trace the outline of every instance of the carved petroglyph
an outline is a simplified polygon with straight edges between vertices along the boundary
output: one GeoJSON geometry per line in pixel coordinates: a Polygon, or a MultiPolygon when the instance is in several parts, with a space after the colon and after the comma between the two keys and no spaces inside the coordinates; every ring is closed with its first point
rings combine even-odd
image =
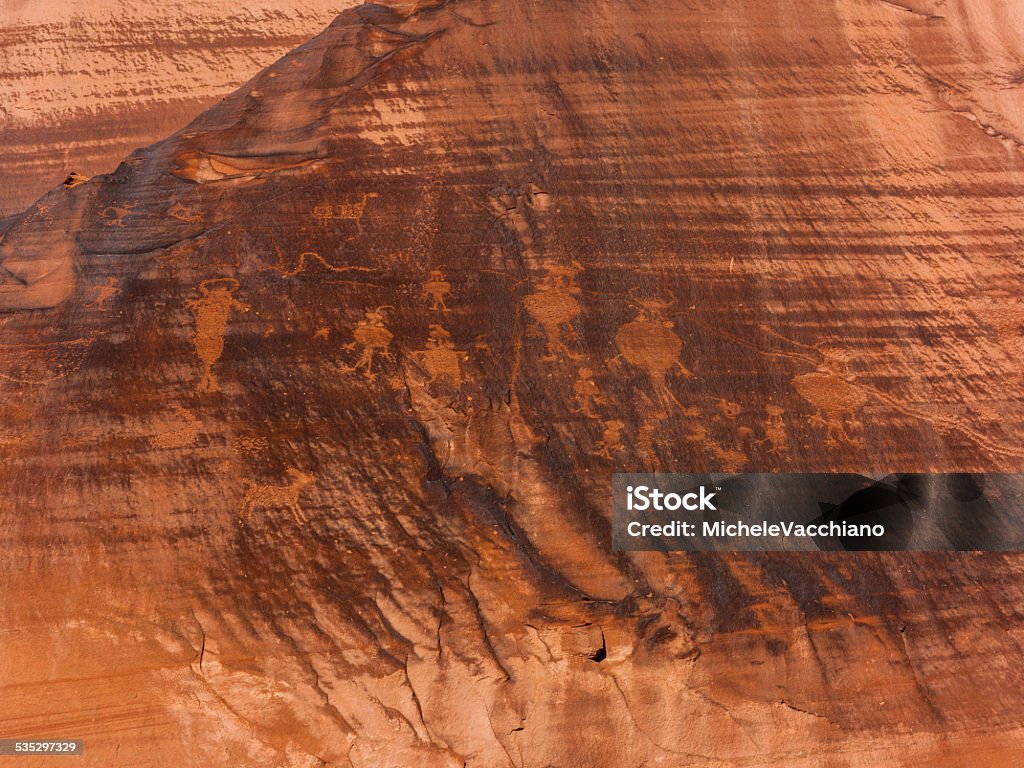
{"type": "Polygon", "coordinates": [[[65,341],[52,342],[41,344],[0,345],[0,378],[20,384],[42,385],[67,377],[77,371],[82,364],[88,351],[96,338],[92,337],[65,341]]]}
{"type": "Polygon", "coordinates": [[[253,457],[263,453],[269,448],[269,442],[268,438],[261,436],[239,436],[234,439],[235,451],[247,457],[253,457]]]}
{"type": "Polygon", "coordinates": [[[683,407],[669,388],[667,376],[674,368],[682,377],[689,378],[693,376],[680,360],[683,344],[682,339],[673,331],[673,323],[664,318],[663,313],[671,304],[655,298],[634,299],[640,308],[634,320],[622,326],[616,334],[616,344],[620,354],[611,360],[609,364],[615,366],[623,361],[646,372],[664,416],[672,405],[683,407]]]}
{"type": "Polygon", "coordinates": [[[177,424],[175,428],[161,432],[150,439],[150,447],[157,449],[175,449],[189,447],[195,443],[202,428],[202,422],[182,406],[175,406],[174,413],[177,424]]]}
{"type": "Polygon", "coordinates": [[[46,224],[52,224],[54,220],[53,212],[54,204],[50,203],[43,203],[41,202],[36,204],[24,218],[24,223],[39,222],[46,224]]]}
{"type": "Polygon", "coordinates": [[[816,409],[808,421],[812,425],[826,431],[825,445],[832,447],[843,444],[857,446],[862,445],[864,441],[854,434],[863,428],[856,416],[858,410],[869,401],[868,392],[825,367],[817,371],[792,377],[791,382],[797,392],[816,409]]]}
{"type": "Polygon", "coordinates": [[[688,442],[692,443],[709,455],[716,463],[714,470],[724,472],[735,472],[741,470],[748,460],[747,455],[738,449],[732,448],[725,448],[716,441],[704,424],[700,423],[693,423],[685,437],[688,442]]]}
{"type": "Polygon", "coordinates": [[[87,308],[96,308],[100,311],[106,311],[106,302],[121,293],[119,286],[119,281],[113,277],[109,277],[105,284],[96,287],[96,293],[92,302],[84,305],[87,308]]]}
{"type": "Polygon", "coordinates": [[[424,296],[431,300],[431,309],[435,311],[447,311],[446,299],[451,295],[451,283],[447,281],[444,272],[440,269],[435,269],[430,272],[430,277],[424,285],[424,296]]]}
{"type": "Polygon", "coordinates": [[[112,204],[106,207],[100,212],[100,216],[105,226],[122,228],[125,226],[124,219],[138,206],[137,202],[132,201],[112,204]]]}
{"type": "Polygon", "coordinates": [[[430,378],[427,384],[431,385],[444,383],[455,389],[461,388],[462,382],[461,362],[468,359],[468,353],[457,351],[451,339],[450,333],[442,326],[434,324],[430,326],[429,338],[427,344],[427,349],[414,353],[414,357],[423,366],[430,378]]]}
{"type": "Polygon", "coordinates": [[[722,419],[731,422],[736,420],[742,414],[742,405],[722,398],[717,398],[715,401],[717,409],[722,419]]]}
{"type": "Polygon", "coordinates": [[[315,251],[306,251],[299,254],[292,267],[289,263],[291,258],[287,258],[275,241],[273,245],[277,256],[277,262],[273,265],[261,267],[262,271],[275,271],[282,277],[287,278],[294,277],[306,270],[307,266],[315,262],[319,263],[322,268],[335,273],[354,272],[374,272],[374,268],[359,266],[345,266],[332,264],[315,251]]]}
{"type": "Polygon", "coordinates": [[[219,383],[213,372],[213,366],[221,357],[224,347],[224,337],[231,311],[247,312],[250,306],[235,299],[233,295],[238,286],[238,281],[232,278],[217,278],[204,281],[199,286],[201,297],[188,302],[187,306],[196,314],[196,328],[193,342],[197,354],[203,366],[203,372],[199,387],[200,391],[213,392],[218,391],[219,383]]]}
{"type": "Polygon", "coordinates": [[[810,346],[788,339],[772,329],[763,327],[766,332],[806,352],[795,355],[816,366],[815,371],[794,376],[790,382],[799,395],[816,409],[809,421],[810,425],[825,430],[825,445],[831,447],[841,445],[862,446],[864,441],[857,435],[862,429],[862,424],[857,415],[859,411],[870,399],[870,390],[851,381],[851,377],[846,373],[850,352],[826,345],[810,346]]]}
{"type": "Polygon", "coordinates": [[[764,438],[757,443],[771,453],[778,454],[784,452],[787,446],[787,435],[784,421],[785,409],[769,403],[766,407],[767,416],[764,425],[764,438]]]}
{"type": "Polygon", "coordinates": [[[581,309],[575,297],[581,293],[576,284],[576,276],[580,268],[575,264],[571,266],[552,266],[548,268],[536,291],[525,296],[524,305],[528,313],[541,328],[547,343],[547,353],[544,360],[558,360],[564,358],[578,359],[580,356],[569,349],[567,344],[577,339],[572,322],[580,315],[581,309]]]}
{"type": "Polygon", "coordinates": [[[258,484],[250,486],[245,492],[240,507],[240,517],[243,522],[248,522],[254,510],[260,508],[265,510],[285,508],[289,510],[298,524],[306,523],[307,518],[299,503],[300,494],[305,487],[317,481],[315,476],[295,468],[289,468],[285,473],[291,478],[290,482],[283,484],[258,484]]]}
{"type": "Polygon", "coordinates": [[[577,413],[583,413],[587,418],[596,419],[600,418],[595,408],[606,403],[606,399],[593,379],[593,372],[588,368],[584,367],[579,369],[579,374],[573,386],[574,399],[578,407],[572,412],[577,413]]]}
{"type": "Polygon", "coordinates": [[[906,416],[923,421],[938,430],[966,437],[984,450],[996,455],[1008,457],[1024,457],[1024,449],[971,427],[957,414],[944,413],[933,406],[916,406],[856,379],[846,369],[852,354],[820,342],[813,346],[789,339],[766,324],[758,329],[792,346],[795,351],[769,349],[746,338],[726,333],[720,328],[708,326],[710,330],[738,344],[768,356],[801,361],[818,370],[792,377],[791,382],[798,394],[817,409],[810,423],[825,429],[827,444],[834,445],[840,438],[855,446],[863,446],[863,439],[854,434],[864,429],[859,417],[860,408],[872,400],[879,402],[906,416]]]}
{"type": "Polygon", "coordinates": [[[202,221],[203,217],[202,213],[189,208],[178,202],[168,210],[168,214],[172,217],[180,221],[188,223],[197,223],[202,221]]]}
{"type": "Polygon", "coordinates": [[[337,203],[324,202],[317,205],[312,209],[312,216],[322,227],[333,221],[353,221],[360,228],[367,204],[369,199],[378,197],[377,193],[363,193],[360,200],[355,202],[337,203]]]}
{"type": "Polygon", "coordinates": [[[602,437],[596,446],[599,455],[607,459],[612,459],[614,453],[622,450],[622,434],[625,427],[624,421],[616,420],[611,420],[605,423],[602,437]]]}
{"type": "Polygon", "coordinates": [[[365,380],[373,382],[377,377],[373,370],[373,364],[376,358],[391,359],[389,347],[394,335],[385,327],[383,311],[386,307],[378,307],[377,309],[366,311],[364,319],[358,322],[353,332],[354,341],[343,346],[344,351],[351,351],[359,349],[360,355],[355,364],[351,366],[341,365],[341,371],[347,373],[362,371],[365,380]]]}

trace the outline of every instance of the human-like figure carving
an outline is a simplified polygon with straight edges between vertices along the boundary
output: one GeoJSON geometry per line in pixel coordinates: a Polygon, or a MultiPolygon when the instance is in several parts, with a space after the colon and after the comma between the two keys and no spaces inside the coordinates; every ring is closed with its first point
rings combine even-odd
{"type": "Polygon", "coordinates": [[[217,278],[201,282],[199,289],[202,296],[186,304],[196,315],[196,327],[193,341],[197,355],[203,366],[203,373],[199,385],[200,391],[215,392],[219,390],[219,383],[212,367],[221,357],[224,347],[224,338],[231,311],[245,312],[250,309],[249,305],[235,299],[233,295],[239,284],[234,278],[217,278]]]}
{"type": "Polygon", "coordinates": [[[547,344],[547,353],[544,360],[558,360],[564,358],[578,359],[580,356],[569,349],[566,343],[575,340],[576,334],[572,322],[580,315],[581,309],[576,297],[581,292],[576,283],[576,275],[579,270],[578,265],[569,266],[552,266],[548,268],[536,291],[526,296],[524,300],[526,310],[543,331],[547,344]]]}
{"type": "Polygon", "coordinates": [[[455,389],[461,388],[462,382],[461,362],[469,357],[467,353],[457,351],[452,341],[450,333],[442,326],[435,324],[430,326],[430,333],[426,349],[415,354],[430,376],[429,384],[446,383],[455,389]]]}
{"type": "Polygon", "coordinates": [[[424,285],[424,295],[431,300],[431,309],[437,311],[447,311],[446,298],[451,295],[451,284],[446,278],[444,272],[440,269],[435,269],[431,271],[429,279],[424,285]]]}
{"type": "Polygon", "coordinates": [[[394,335],[385,327],[383,310],[387,307],[379,307],[376,309],[367,311],[363,320],[358,322],[353,332],[354,341],[342,347],[346,352],[360,348],[360,357],[353,366],[342,366],[342,371],[347,373],[361,371],[365,379],[372,382],[377,378],[373,370],[373,363],[377,357],[391,359],[389,347],[394,335]]]}
{"type": "Polygon", "coordinates": [[[616,344],[620,353],[608,363],[614,367],[624,362],[646,371],[663,414],[667,414],[671,404],[683,408],[669,387],[667,377],[671,369],[676,369],[682,377],[689,378],[693,376],[680,360],[683,342],[673,329],[673,323],[664,317],[664,312],[671,304],[656,298],[633,299],[639,306],[636,318],[621,327],[616,335],[616,344]]]}

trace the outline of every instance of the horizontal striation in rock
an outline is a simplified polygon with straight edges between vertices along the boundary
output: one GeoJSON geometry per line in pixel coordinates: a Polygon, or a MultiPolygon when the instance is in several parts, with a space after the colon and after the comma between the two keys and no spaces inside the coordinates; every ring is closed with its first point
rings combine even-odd
{"type": "Polygon", "coordinates": [[[73,172],[89,175],[111,171],[130,151],[173,133],[259,70],[325,27],[341,9],[355,4],[344,0],[304,0],[283,5],[262,1],[142,4],[129,0],[108,0],[74,4],[45,2],[9,3],[0,12],[0,142],[5,151],[0,174],[0,216],[15,214],[73,172]]]}
{"type": "Polygon", "coordinates": [[[5,225],[0,250],[0,375],[4,453],[0,731],[50,724],[64,736],[90,728],[86,764],[337,766],[823,766],[1018,764],[1024,747],[1020,718],[1021,560],[1017,555],[701,555],[611,552],[608,504],[612,471],[1019,470],[1024,456],[1021,385],[1022,170],[1012,98],[1000,85],[1024,43],[1005,5],[947,2],[928,8],[882,2],[534,3],[458,0],[360,5],[169,139],[133,154],[113,173],[51,192],[5,225]]]}

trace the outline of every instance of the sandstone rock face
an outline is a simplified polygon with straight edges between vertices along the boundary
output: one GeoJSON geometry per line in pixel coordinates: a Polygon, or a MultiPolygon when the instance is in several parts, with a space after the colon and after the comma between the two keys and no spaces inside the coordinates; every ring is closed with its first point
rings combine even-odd
{"type": "Polygon", "coordinates": [[[174,132],[261,69],[327,26],[340,10],[356,4],[348,0],[302,0],[285,4],[256,0],[209,0],[205,2],[140,3],[133,0],[93,0],[89,2],[23,1],[0,5],[0,60],[5,74],[0,78],[0,146],[5,147],[0,174],[0,218],[21,210],[74,171],[88,175],[109,172],[131,151],[174,132]]]}
{"type": "Polygon", "coordinates": [[[1021,389],[1022,264],[1021,29],[1009,3],[731,0],[712,4],[457,0],[365,5],[352,10],[173,137],[134,154],[112,174],[54,190],[6,225],[0,247],[0,376],[4,458],[0,734],[86,738],[84,765],[183,766],[1018,766],[1023,756],[1021,558],[1010,555],[693,555],[610,551],[610,481],[613,470],[1020,470],[1024,453],[1021,389]]]}

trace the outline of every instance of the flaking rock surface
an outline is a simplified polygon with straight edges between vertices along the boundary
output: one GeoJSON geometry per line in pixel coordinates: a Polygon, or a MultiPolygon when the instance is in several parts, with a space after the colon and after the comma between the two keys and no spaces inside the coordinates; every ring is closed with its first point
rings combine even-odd
{"type": "Polygon", "coordinates": [[[608,512],[612,470],[1020,470],[1022,463],[1022,33],[1011,3],[730,0],[722,3],[457,0],[360,5],[173,137],[134,154],[112,174],[54,190],[5,226],[0,244],[1,534],[0,735],[83,737],[86,766],[779,766],[1019,765],[1023,756],[1021,558],[1008,555],[702,555],[612,552],[608,512]]]}

